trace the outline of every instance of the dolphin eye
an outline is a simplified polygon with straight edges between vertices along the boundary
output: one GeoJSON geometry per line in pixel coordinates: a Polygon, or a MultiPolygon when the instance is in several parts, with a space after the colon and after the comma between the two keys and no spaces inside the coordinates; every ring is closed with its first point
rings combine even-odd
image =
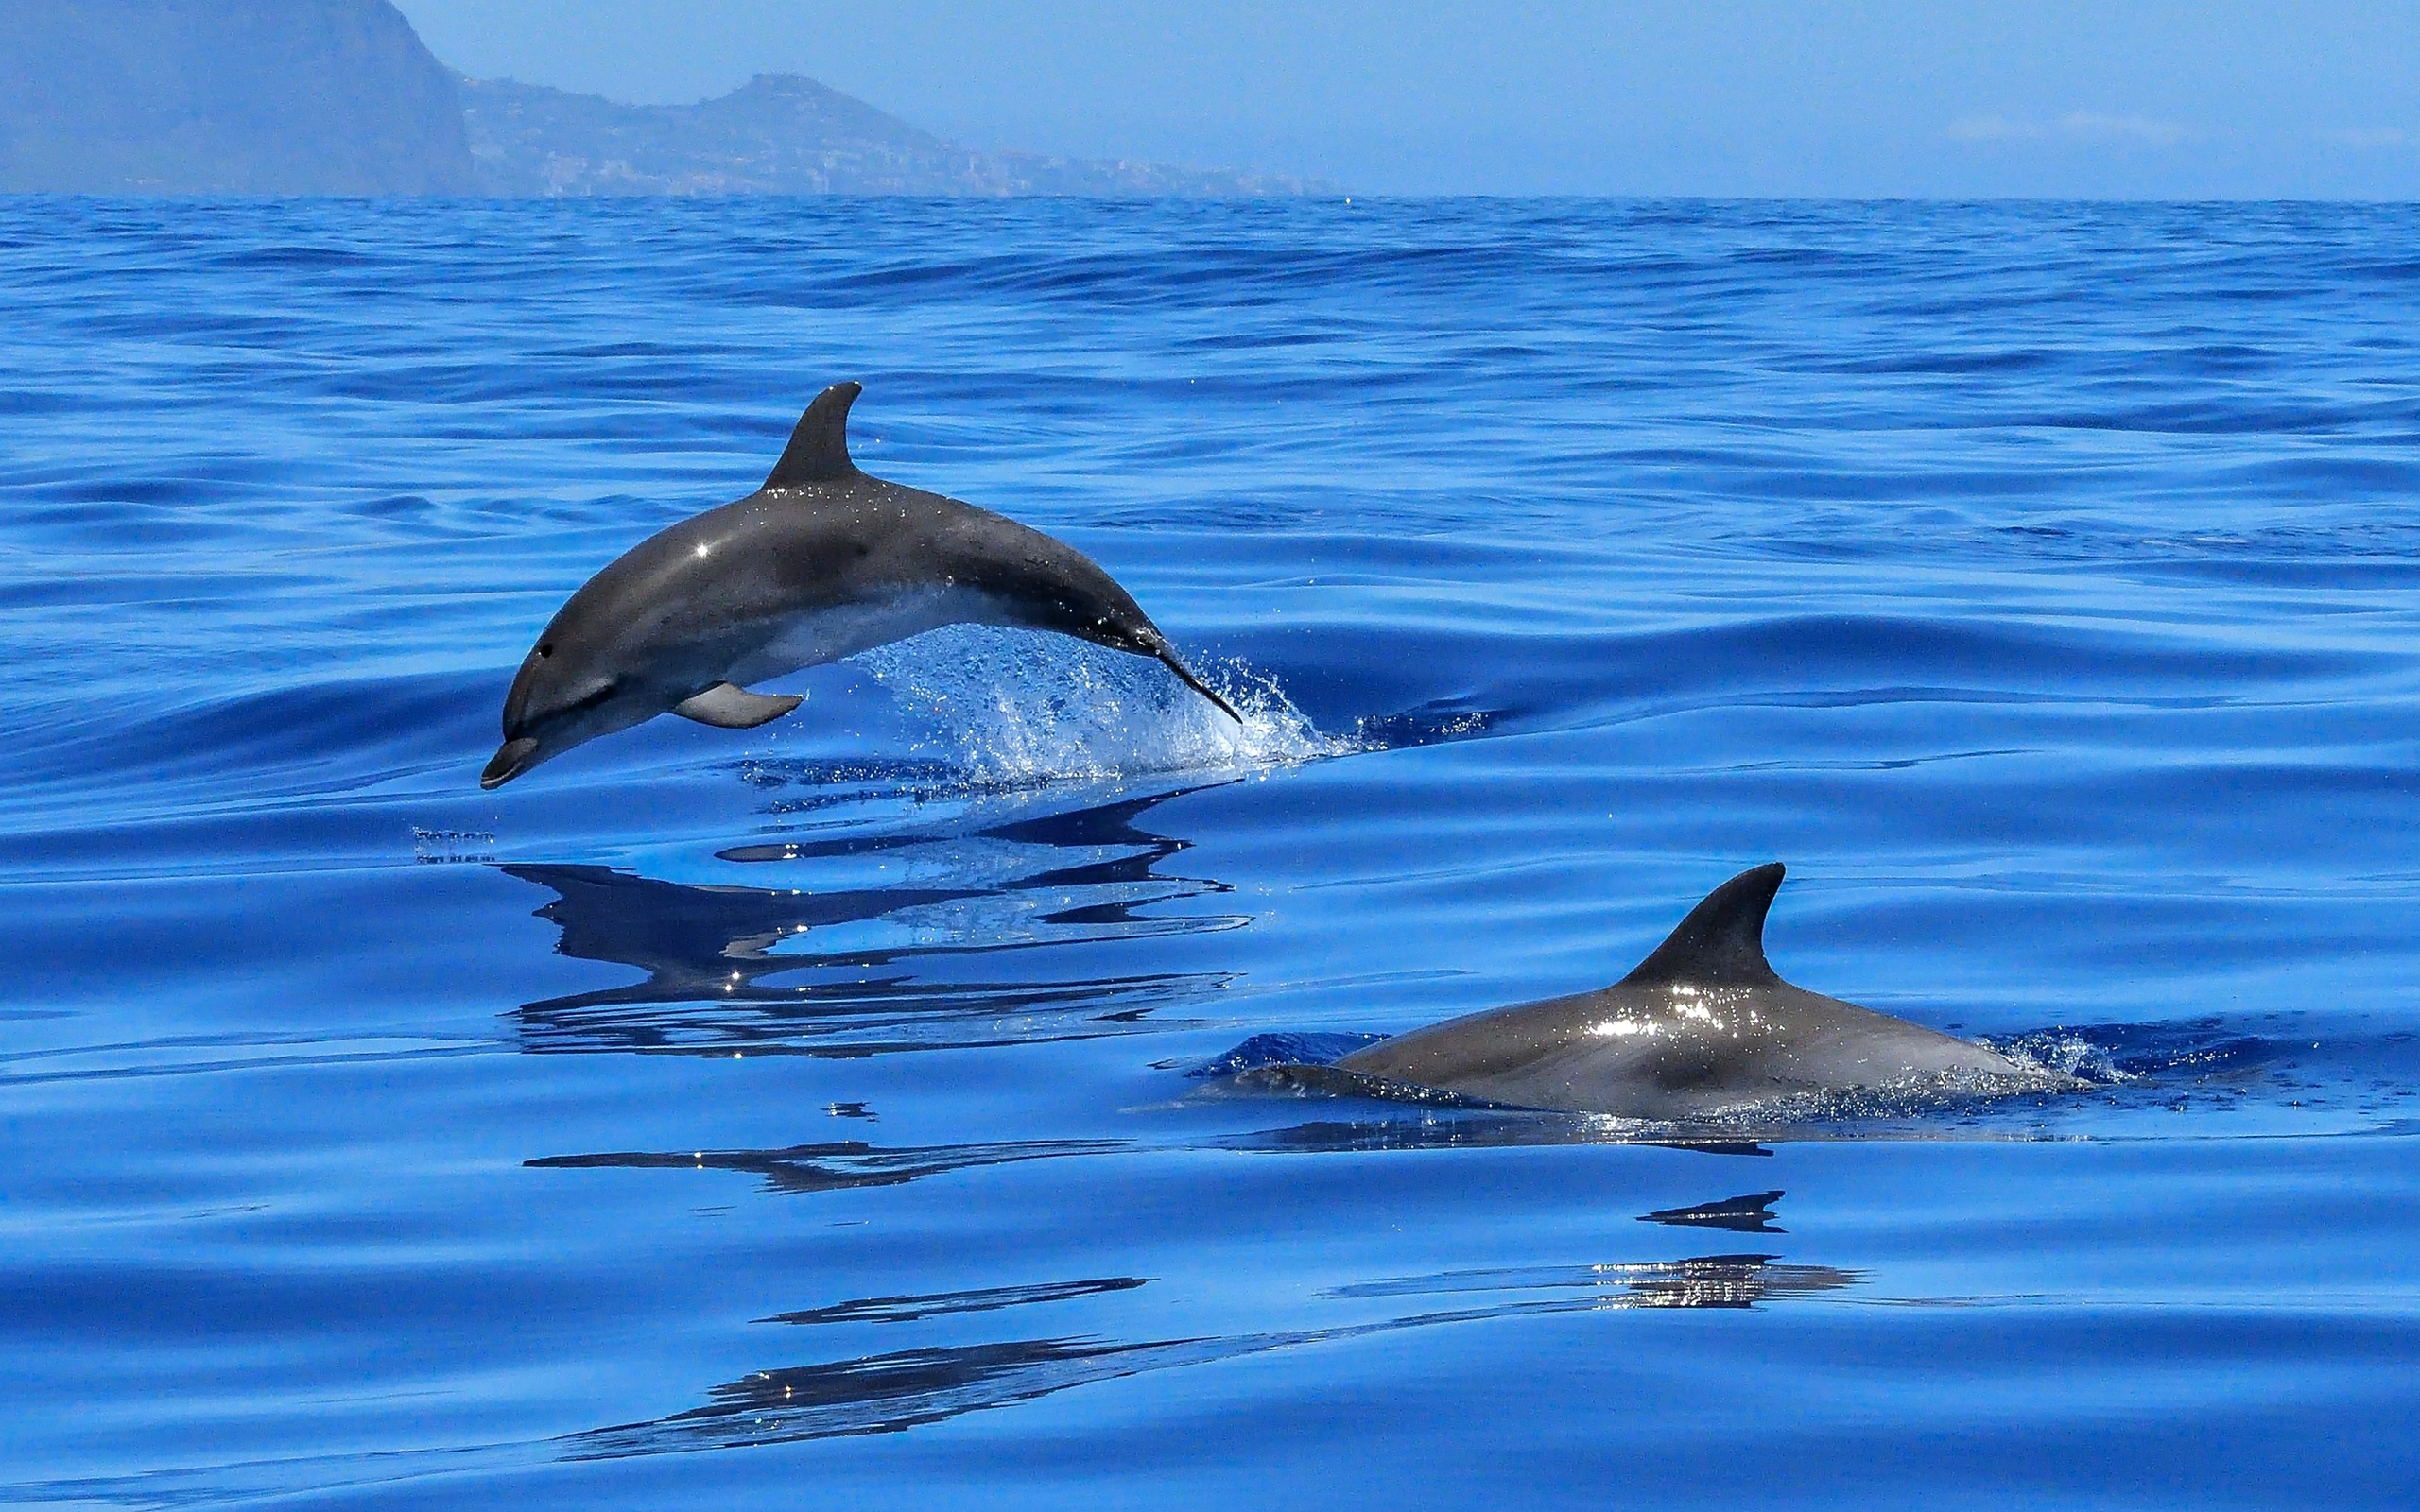
{"type": "Polygon", "coordinates": [[[550,643],[541,643],[535,648],[537,656],[544,659],[552,657],[554,648],[550,643]]]}

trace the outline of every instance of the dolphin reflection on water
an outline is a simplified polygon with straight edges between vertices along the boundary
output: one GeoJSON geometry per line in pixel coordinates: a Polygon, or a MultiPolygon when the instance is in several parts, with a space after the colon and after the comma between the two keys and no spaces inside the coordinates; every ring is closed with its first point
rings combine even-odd
{"type": "Polygon", "coordinates": [[[1437,1327],[1568,1314],[1677,1309],[1748,1310],[1864,1288],[1866,1273],[1822,1264],[1788,1263],[1772,1253],[1729,1253],[1588,1263],[1457,1270],[1350,1281],[1317,1293],[1320,1301],[1344,1304],[1326,1326],[1133,1338],[1104,1337],[1093,1331],[1122,1298],[1154,1283],[1150,1278],[1125,1276],[849,1300],[757,1320],[816,1329],[946,1314],[983,1314],[1041,1305],[1058,1314],[1056,1330],[990,1341],[909,1348],[757,1371],[710,1388],[702,1404],[661,1418],[571,1435],[555,1442],[568,1458],[614,1458],[911,1430],[972,1413],[1007,1407],[1075,1387],[1165,1370],[1437,1327]],[[1060,1304],[1092,1304],[1071,1318],[1060,1304]],[[1369,1319],[1374,1302],[1388,1314],[1369,1319]]]}
{"type": "Polygon", "coordinates": [[[1195,675],[1129,593],[1086,555],[1046,534],[958,500],[867,476],[850,458],[844,426],[861,386],[848,382],[830,387],[805,410],[781,457],[757,492],[670,526],[634,546],[583,584],[548,623],[518,670],[502,711],[502,743],[479,779],[489,790],[579,745],[668,713],[725,729],[755,728],[794,710],[802,696],[752,694],[746,687],[952,624],[976,624],[1052,631],[1163,662],[1177,678],[1240,724],[1235,707],[1195,675]]]}
{"type": "Polygon", "coordinates": [[[1422,1298],[1426,1305],[1386,1319],[1303,1329],[1132,1341],[1067,1334],[906,1349],[755,1372],[710,1389],[705,1404],[656,1419],[595,1430],[557,1441],[568,1458],[612,1458],[907,1431],[976,1412],[1011,1406],[1078,1386],[1165,1370],[1439,1326],[1572,1314],[1700,1308],[1737,1310],[1846,1290],[1864,1283],[1862,1273],[1824,1265],[1786,1263],[1771,1254],[1719,1254],[1674,1260],[1454,1273],[1337,1288],[1323,1295],[1336,1299],[1422,1298]]]}
{"type": "Polygon", "coordinates": [[[1062,813],[919,833],[762,841],[723,850],[717,860],[778,882],[784,873],[899,877],[889,885],[840,886],[704,885],[666,881],[595,865],[506,864],[497,869],[556,895],[536,913],[559,927],[561,955],[631,967],[643,980],[527,1004],[517,1011],[522,1043],[530,1051],[796,1052],[853,1056],[885,1051],[1100,1036],[1151,1025],[1162,1011],[1214,994],[1229,979],[1224,972],[1110,971],[1095,952],[1117,938],[1226,930],[1242,921],[1230,915],[1168,911],[1159,906],[1229,891],[1225,884],[1158,869],[1190,844],[1146,829],[1142,817],[1184,788],[1062,813]]]}

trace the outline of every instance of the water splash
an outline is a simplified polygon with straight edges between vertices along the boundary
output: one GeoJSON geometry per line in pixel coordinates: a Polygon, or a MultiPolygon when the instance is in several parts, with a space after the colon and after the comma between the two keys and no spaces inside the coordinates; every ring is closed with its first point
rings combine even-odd
{"type": "Polygon", "coordinates": [[[2137,1079],[2140,1073],[2121,1067],[2110,1048],[2072,1029],[2056,1027],[2022,1034],[2002,1042],[1984,1041],[2017,1065],[2028,1070],[2070,1076],[2095,1086],[2114,1086],[2137,1079]]]}
{"type": "Polygon", "coordinates": [[[1231,659],[1205,659],[1196,668],[1243,716],[1239,725],[1175,679],[1158,663],[1053,635],[970,627],[951,627],[867,652],[856,661],[925,727],[912,741],[916,755],[942,757],[978,786],[1022,786],[1061,781],[1111,779],[1144,773],[1270,769],[1361,749],[1357,740],[1322,735],[1288,699],[1275,679],[1231,659]]]}

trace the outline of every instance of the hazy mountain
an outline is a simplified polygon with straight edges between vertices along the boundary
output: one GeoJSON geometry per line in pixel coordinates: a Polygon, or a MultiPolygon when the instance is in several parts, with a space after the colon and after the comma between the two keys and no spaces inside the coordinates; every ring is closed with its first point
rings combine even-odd
{"type": "Polygon", "coordinates": [[[0,192],[561,196],[795,194],[1256,196],[1323,192],[1326,186],[1273,176],[959,147],[850,96],[796,75],[761,75],[734,93],[689,106],[636,106],[511,81],[475,81],[445,70],[388,0],[0,0],[0,192]]]}
{"type": "Polygon", "coordinates": [[[0,0],[0,190],[136,194],[442,194],[473,191],[472,163],[453,80],[387,0],[0,0]]]}
{"type": "Polygon", "coordinates": [[[1023,152],[984,152],[957,146],[851,96],[797,75],[760,75],[732,94],[688,106],[634,106],[533,85],[457,77],[481,192],[500,196],[580,196],[790,194],[1262,196],[1324,192],[1325,186],[1280,177],[1133,162],[1055,158],[1023,152]]]}

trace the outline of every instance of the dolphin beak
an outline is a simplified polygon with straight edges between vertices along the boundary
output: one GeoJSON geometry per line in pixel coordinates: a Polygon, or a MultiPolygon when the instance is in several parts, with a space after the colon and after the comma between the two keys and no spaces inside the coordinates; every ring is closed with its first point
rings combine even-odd
{"type": "Polygon", "coordinates": [[[1211,702],[1230,718],[1240,725],[1245,721],[1227,699],[1211,688],[1175,655],[1173,650],[1164,644],[1156,649],[1156,656],[1184,682],[1211,702]]]}
{"type": "Polygon", "coordinates": [[[482,772],[478,784],[484,790],[492,790],[503,784],[531,765],[540,742],[530,736],[505,741],[482,772]]]}

